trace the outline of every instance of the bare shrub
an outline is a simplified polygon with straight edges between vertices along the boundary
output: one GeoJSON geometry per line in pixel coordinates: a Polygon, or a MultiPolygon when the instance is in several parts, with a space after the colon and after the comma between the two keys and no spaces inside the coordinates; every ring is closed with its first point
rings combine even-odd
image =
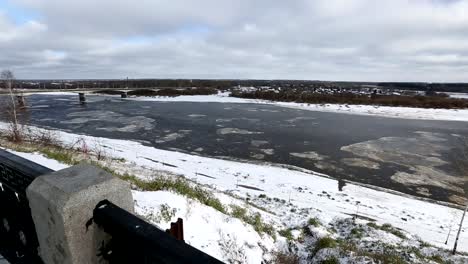
{"type": "Polygon", "coordinates": [[[274,253],[273,252],[273,256],[272,263],[279,264],[299,264],[300,262],[300,258],[298,254],[294,252],[291,252],[279,251],[274,253]]]}
{"type": "Polygon", "coordinates": [[[238,244],[237,237],[233,235],[225,234],[220,230],[218,231],[220,238],[218,241],[218,243],[224,256],[224,259],[230,264],[240,264],[247,263],[247,258],[243,246],[238,244]]]}
{"type": "Polygon", "coordinates": [[[81,137],[80,137],[71,144],[68,148],[71,150],[75,150],[82,153],[83,154],[87,157],[90,153],[90,150],[88,145],[85,139],[81,137]]]}
{"type": "Polygon", "coordinates": [[[100,140],[95,140],[93,147],[91,151],[96,157],[98,161],[100,161],[104,160],[107,155],[107,153],[104,146],[100,140]]]}
{"type": "Polygon", "coordinates": [[[49,147],[52,146],[58,146],[62,145],[58,138],[60,138],[59,137],[56,132],[48,130],[38,129],[27,129],[27,131],[24,135],[25,138],[30,142],[37,145],[49,147]]]}

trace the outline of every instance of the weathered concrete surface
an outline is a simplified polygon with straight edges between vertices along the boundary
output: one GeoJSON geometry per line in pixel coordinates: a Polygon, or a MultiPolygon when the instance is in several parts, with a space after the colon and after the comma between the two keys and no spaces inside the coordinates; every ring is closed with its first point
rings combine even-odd
{"type": "Polygon", "coordinates": [[[39,177],[28,187],[27,194],[40,245],[40,254],[45,264],[60,264],[103,263],[103,260],[96,256],[101,243],[106,239],[106,235],[93,224],[87,228],[86,224],[92,217],[93,210],[98,202],[106,199],[133,213],[134,205],[129,185],[125,182],[100,169],[85,164],[75,166],[47,175],[39,177]]]}

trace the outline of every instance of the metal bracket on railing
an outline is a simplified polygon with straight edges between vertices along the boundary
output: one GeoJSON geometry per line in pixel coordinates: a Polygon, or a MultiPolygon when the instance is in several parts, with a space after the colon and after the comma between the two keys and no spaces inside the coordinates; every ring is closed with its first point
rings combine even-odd
{"type": "Polygon", "coordinates": [[[181,218],[177,218],[179,219],[174,223],[173,221],[170,225],[170,229],[167,229],[166,232],[167,233],[171,234],[173,236],[177,239],[181,241],[184,241],[183,221],[181,218]]]}

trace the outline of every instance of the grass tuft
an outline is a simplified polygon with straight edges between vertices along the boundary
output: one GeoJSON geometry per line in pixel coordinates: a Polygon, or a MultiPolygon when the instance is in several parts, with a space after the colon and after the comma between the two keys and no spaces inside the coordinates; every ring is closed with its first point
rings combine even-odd
{"type": "Polygon", "coordinates": [[[307,222],[309,226],[312,226],[317,227],[321,225],[320,220],[319,222],[318,218],[314,217],[310,218],[309,218],[307,222]]]}
{"type": "Polygon", "coordinates": [[[406,239],[407,238],[405,234],[398,229],[387,223],[380,226],[373,222],[369,222],[368,224],[367,222],[367,226],[371,227],[375,229],[379,229],[386,232],[390,233],[402,239],[406,239]]]}
{"type": "Polygon", "coordinates": [[[244,222],[253,226],[254,230],[261,234],[265,233],[276,239],[275,228],[271,225],[264,222],[260,214],[259,213],[249,214],[248,213],[247,209],[236,205],[231,205],[231,211],[230,215],[236,218],[240,219],[244,222]]]}
{"type": "Polygon", "coordinates": [[[336,248],[338,245],[337,241],[334,239],[330,237],[322,237],[317,241],[313,250],[313,255],[314,255],[319,251],[322,249],[327,248],[336,248]]]}
{"type": "Polygon", "coordinates": [[[43,154],[47,157],[51,159],[53,159],[65,164],[71,165],[75,165],[79,162],[78,161],[74,159],[74,154],[70,151],[64,149],[54,148],[39,148],[38,151],[43,154]]]}
{"type": "Polygon", "coordinates": [[[392,234],[403,239],[406,239],[406,237],[401,231],[389,224],[383,224],[380,229],[387,232],[392,234]]]}
{"type": "Polygon", "coordinates": [[[290,228],[281,230],[278,232],[279,234],[287,239],[287,241],[291,241],[294,240],[292,233],[290,228]]]}
{"type": "Polygon", "coordinates": [[[213,196],[213,194],[205,190],[199,186],[194,186],[185,179],[181,177],[172,178],[162,177],[158,177],[150,181],[141,180],[136,177],[132,175],[116,175],[122,179],[131,183],[137,188],[141,190],[148,191],[157,191],[166,190],[173,191],[177,193],[193,199],[197,200],[203,204],[211,207],[227,215],[227,211],[226,209],[219,199],[213,196]]]}
{"type": "Polygon", "coordinates": [[[327,259],[321,261],[320,264],[337,264],[341,263],[339,261],[336,257],[331,257],[327,259]]]}

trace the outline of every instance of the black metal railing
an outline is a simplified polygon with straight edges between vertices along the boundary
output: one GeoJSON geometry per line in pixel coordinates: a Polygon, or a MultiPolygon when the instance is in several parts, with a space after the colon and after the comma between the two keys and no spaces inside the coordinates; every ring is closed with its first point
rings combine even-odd
{"type": "MultiPolygon", "coordinates": [[[[123,264],[132,263],[145,264],[154,263],[163,264],[190,263],[217,264],[222,262],[187,244],[183,240],[183,225],[181,219],[176,223],[171,224],[171,228],[165,232],[123,209],[106,200],[99,203],[93,211],[93,221],[111,238],[101,242],[101,246],[96,255],[100,256],[111,264],[123,264]]],[[[12,264],[44,264],[38,254],[39,245],[31,212],[26,194],[26,190],[33,180],[42,175],[51,173],[54,171],[0,149],[0,254],[12,264]]]]}
{"type": "Polygon", "coordinates": [[[112,264],[126,264],[135,263],[148,264],[152,263],[165,264],[180,264],[187,263],[220,264],[222,262],[187,244],[182,241],[177,239],[172,235],[152,225],[132,214],[106,200],[99,203],[96,207],[93,213],[93,219],[96,224],[111,236],[111,240],[102,245],[99,254],[101,256],[112,264]]]}
{"type": "Polygon", "coordinates": [[[39,176],[53,172],[53,171],[35,163],[0,149],[0,254],[12,264],[18,264],[29,263],[33,264],[42,263],[42,261],[38,255],[38,248],[39,246],[30,208],[26,195],[26,190],[33,180],[39,176]]]}

